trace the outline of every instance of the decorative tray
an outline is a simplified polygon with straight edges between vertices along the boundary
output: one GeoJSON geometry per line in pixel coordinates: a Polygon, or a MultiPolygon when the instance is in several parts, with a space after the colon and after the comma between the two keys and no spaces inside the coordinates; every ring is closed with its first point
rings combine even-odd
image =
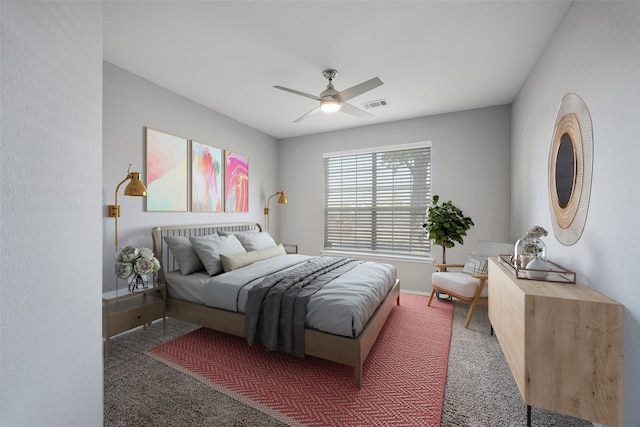
{"type": "Polygon", "coordinates": [[[512,256],[501,254],[499,258],[501,262],[509,267],[514,274],[516,278],[520,279],[544,281],[552,282],[567,283],[573,284],[576,283],[576,273],[568,270],[553,262],[548,260],[544,261],[549,265],[550,270],[537,270],[524,268],[514,265],[511,261],[512,256]]]}

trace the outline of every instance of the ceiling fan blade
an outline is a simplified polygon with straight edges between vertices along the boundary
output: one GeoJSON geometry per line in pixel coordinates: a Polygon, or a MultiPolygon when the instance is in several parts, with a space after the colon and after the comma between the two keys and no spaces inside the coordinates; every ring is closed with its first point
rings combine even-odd
{"type": "Polygon", "coordinates": [[[374,78],[369,80],[349,88],[339,92],[339,96],[342,101],[345,102],[351,99],[384,84],[378,77],[374,78]]]}
{"type": "Polygon", "coordinates": [[[312,115],[320,111],[320,106],[318,106],[306,113],[302,116],[295,120],[294,119],[294,123],[295,123],[299,122],[312,115]]]}
{"type": "Polygon", "coordinates": [[[303,96],[313,99],[317,101],[321,101],[322,100],[320,97],[302,92],[292,89],[275,85],[277,86],[272,86],[277,89],[278,89],[292,93],[303,96]]]}
{"type": "Polygon", "coordinates": [[[340,111],[360,118],[366,118],[373,117],[373,115],[367,112],[357,108],[350,104],[346,103],[342,103],[340,111]]]}

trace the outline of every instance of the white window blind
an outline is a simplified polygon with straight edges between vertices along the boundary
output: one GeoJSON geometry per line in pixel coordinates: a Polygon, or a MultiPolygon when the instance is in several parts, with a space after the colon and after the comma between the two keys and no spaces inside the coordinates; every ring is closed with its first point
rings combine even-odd
{"type": "Polygon", "coordinates": [[[430,199],[431,179],[431,148],[429,143],[418,143],[405,148],[391,147],[368,151],[325,154],[324,245],[325,249],[365,252],[388,253],[402,255],[427,256],[431,248],[423,230],[427,206],[430,199]]]}

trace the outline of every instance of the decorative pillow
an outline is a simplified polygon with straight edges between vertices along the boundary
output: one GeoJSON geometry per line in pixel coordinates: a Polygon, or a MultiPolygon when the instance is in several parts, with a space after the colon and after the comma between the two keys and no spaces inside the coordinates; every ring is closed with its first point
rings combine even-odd
{"type": "Polygon", "coordinates": [[[236,254],[246,252],[239,240],[234,235],[226,236],[221,236],[215,235],[215,237],[208,236],[196,237],[192,237],[189,239],[202,263],[210,276],[212,276],[223,272],[222,264],[220,262],[220,254],[236,254]]]}
{"type": "Polygon", "coordinates": [[[462,271],[465,273],[475,275],[484,275],[488,274],[488,262],[487,257],[485,257],[474,255],[469,255],[462,271]]]}
{"type": "Polygon", "coordinates": [[[271,247],[270,248],[232,255],[220,254],[220,261],[225,272],[231,271],[251,264],[257,261],[271,258],[282,255],[286,255],[286,251],[281,243],[280,245],[271,247]]]}
{"type": "Polygon", "coordinates": [[[276,246],[276,242],[273,239],[268,232],[249,231],[245,232],[237,232],[233,233],[229,232],[220,232],[221,235],[235,235],[247,251],[253,251],[260,250],[276,246]]]}
{"type": "Polygon", "coordinates": [[[189,238],[180,236],[165,236],[164,239],[172,253],[174,258],[178,264],[179,269],[182,275],[187,275],[199,271],[204,270],[205,268],[190,241],[189,238]]]}

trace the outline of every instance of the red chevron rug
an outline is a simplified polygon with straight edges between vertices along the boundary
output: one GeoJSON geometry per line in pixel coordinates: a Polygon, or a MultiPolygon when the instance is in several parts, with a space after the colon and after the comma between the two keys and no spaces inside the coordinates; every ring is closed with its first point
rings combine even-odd
{"type": "Polygon", "coordinates": [[[202,328],[152,349],[146,354],[199,380],[221,392],[293,426],[440,426],[452,326],[453,304],[434,300],[431,307],[426,306],[428,298],[402,293],[399,306],[394,307],[363,367],[363,389],[355,389],[353,368],[312,357],[299,358],[267,350],[260,346],[249,347],[244,339],[202,328]]]}

